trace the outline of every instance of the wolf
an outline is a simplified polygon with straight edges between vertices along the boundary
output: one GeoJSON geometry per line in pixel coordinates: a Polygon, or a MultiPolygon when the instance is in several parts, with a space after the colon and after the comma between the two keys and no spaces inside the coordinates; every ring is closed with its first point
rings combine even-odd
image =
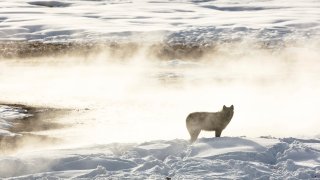
{"type": "Polygon", "coordinates": [[[188,115],[186,119],[186,126],[191,137],[190,142],[193,143],[197,138],[201,131],[201,130],[208,131],[215,131],[215,135],[216,137],[220,137],[222,132],[230,122],[233,116],[234,112],[234,107],[232,104],[229,108],[224,105],[222,110],[218,112],[194,112],[188,115]]]}

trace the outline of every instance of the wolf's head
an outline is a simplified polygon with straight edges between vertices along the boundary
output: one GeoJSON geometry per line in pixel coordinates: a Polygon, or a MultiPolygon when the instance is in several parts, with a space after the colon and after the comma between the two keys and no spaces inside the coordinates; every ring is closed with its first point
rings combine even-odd
{"type": "Polygon", "coordinates": [[[232,116],[234,111],[234,107],[232,104],[230,107],[226,107],[224,104],[223,109],[222,111],[226,113],[224,114],[231,115],[232,116]]]}
{"type": "Polygon", "coordinates": [[[228,124],[231,120],[233,116],[233,110],[234,108],[232,104],[230,107],[228,107],[224,105],[223,104],[222,113],[224,118],[223,118],[225,122],[227,122],[226,126],[227,124],[228,126],[228,124]]]}

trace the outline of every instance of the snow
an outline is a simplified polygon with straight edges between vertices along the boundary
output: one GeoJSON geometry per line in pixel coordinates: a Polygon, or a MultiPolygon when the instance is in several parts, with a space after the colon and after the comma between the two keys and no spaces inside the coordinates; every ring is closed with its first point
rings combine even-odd
{"type": "Polygon", "coordinates": [[[70,5],[70,3],[66,3],[57,1],[32,1],[28,2],[28,4],[38,6],[53,7],[66,7],[70,5]]]}
{"type": "Polygon", "coordinates": [[[14,124],[16,119],[22,119],[33,115],[29,114],[28,114],[27,110],[24,109],[20,107],[8,106],[4,105],[0,105],[0,137],[3,136],[11,136],[18,135],[9,131],[9,130],[14,124]]]}
{"type": "Polygon", "coordinates": [[[183,36],[187,39],[209,41],[228,39],[238,39],[252,37],[258,38],[262,41],[267,41],[284,36],[289,39],[293,36],[303,38],[319,35],[319,2],[312,0],[301,0],[292,2],[287,0],[249,1],[238,0],[234,1],[227,0],[205,1],[181,0],[163,0],[159,1],[141,0],[103,0],[99,1],[79,0],[72,0],[44,1],[40,0],[30,1],[19,0],[7,1],[2,0],[0,4],[1,9],[0,40],[22,40],[51,42],[62,41],[86,41],[131,39],[141,41],[147,41],[169,37],[175,39],[183,36]]]}
{"type": "Polygon", "coordinates": [[[148,178],[153,179],[163,179],[167,177],[174,179],[210,179],[214,178],[237,179],[266,179],[270,178],[279,179],[311,179],[320,177],[320,151],[313,146],[319,146],[320,140],[314,140],[307,145],[303,139],[293,139],[291,142],[286,139],[266,138],[224,137],[220,138],[201,138],[194,144],[190,145],[188,141],[179,139],[165,141],[163,140],[151,141],[139,144],[109,144],[78,148],[59,149],[27,152],[15,155],[7,156],[3,156],[0,161],[0,177],[15,177],[11,179],[29,179],[46,178],[50,179],[65,178],[82,178],[86,179],[99,178],[115,178],[124,179],[129,178],[144,179],[148,178]]]}
{"type": "MultiPolygon", "coordinates": [[[[179,139],[169,140],[156,140],[139,143],[124,143],[96,144],[81,146],[59,147],[31,149],[10,154],[2,154],[0,157],[0,178],[19,179],[58,179],[62,178],[91,179],[99,178],[132,179],[164,179],[168,177],[174,179],[210,179],[214,178],[223,179],[320,179],[320,139],[316,138],[312,139],[294,138],[276,138],[267,136],[258,138],[242,137],[200,138],[194,144],[190,144],[188,140],[179,139]]],[[[30,116],[25,109],[16,106],[0,105],[1,128],[6,129],[6,121],[11,127],[16,119],[24,118],[30,116]]],[[[8,131],[3,135],[11,135],[8,131]]]]}
{"type": "MultiPolygon", "coordinates": [[[[2,154],[0,157],[0,178],[19,179],[58,179],[62,178],[91,179],[101,178],[130,179],[164,179],[168,177],[174,179],[210,179],[214,178],[223,179],[267,179],[271,178],[278,179],[320,179],[320,139],[275,138],[267,136],[258,138],[240,137],[200,138],[194,144],[190,144],[188,140],[179,139],[169,140],[156,140],[140,143],[127,143],[95,144],[83,146],[60,147],[56,147],[44,149],[33,149],[11,154],[2,154]]],[[[1,129],[8,129],[7,123],[11,127],[16,119],[24,118],[30,116],[25,109],[14,106],[0,105],[1,129]]],[[[4,135],[12,135],[8,130],[4,135]]]]}
{"type": "MultiPolygon", "coordinates": [[[[214,54],[211,59],[216,63],[188,62],[183,59],[172,59],[150,65],[142,60],[145,56],[134,57],[134,63],[120,66],[104,64],[106,57],[97,57],[95,64],[85,64],[74,67],[72,63],[55,66],[44,57],[44,64],[32,64],[17,62],[13,64],[0,60],[0,88],[1,100],[78,109],[88,109],[59,119],[59,122],[73,124],[72,128],[35,132],[30,132],[36,135],[65,139],[66,143],[41,148],[25,149],[0,155],[0,178],[19,179],[95,179],[164,179],[168,177],[174,179],[320,179],[320,134],[314,136],[318,126],[318,109],[319,75],[318,71],[320,23],[320,1],[314,0],[146,0],[56,0],[52,1],[36,0],[0,0],[0,41],[54,42],[88,42],[105,41],[128,42],[135,41],[141,44],[153,42],[158,43],[206,47],[222,42],[235,42],[248,41],[249,45],[243,44],[222,48],[227,55],[214,54]],[[186,112],[200,109],[211,110],[224,102],[237,103],[236,110],[237,115],[221,138],[200,138],[193,144],[188,143],[184,120],[186,112]],[[266,47],[282,51],[278,54],[269,54],[251,50],[260,44],[255,42],[262,42],[266,47]],[[154,83],[154,79],[175,82],[178,87],[164,86],[154,83]],[[302,41],[303,47],[292,47],[280,49],[295,41],[302,41]],[[251,137],[252,133],[275,134],[280,137],[265,136],[257,138],[251,137]],[[227,64],[221,64],[227,59],[234,62],[227,64]],[[185,80],[180,84],[173,80],[185,80]],[[186,84],[193,87],[181,88],[186,84]],[[241,52],[233,50],[242,47],[241,52]],[[304,139],[298,133],[309,137],[304,139]],[[291,134],[286,138],[282,137],[291,134]]],[[[17,121],[32,116],[22,107],[7,105],[0,105],[0,139],[24,135],[10,131],[17,121]]],[[[78,61],[87,62],[86,56],[78,61]]],[[[25,141],[30,144],[39,142],[25,141]]],[[[0,153],[5,147],[0,146],[0,153]]]]}

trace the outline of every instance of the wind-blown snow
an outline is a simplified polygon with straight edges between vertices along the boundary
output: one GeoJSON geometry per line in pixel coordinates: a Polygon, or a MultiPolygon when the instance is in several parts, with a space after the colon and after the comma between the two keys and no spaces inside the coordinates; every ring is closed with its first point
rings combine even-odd
{"type": "Polygon", "coordinates": [[[292,178],[301,179],[320,179],[320,150],[319,148],[320,140],[312,140],[288,138],[278,139],[268,137],[260,138],[222,137],[224,138],[211,138],[198,140],[195,144],[191,145],[186,140],[154,141],[147,142],[140,144],[117,144],[99,145],[74,149],[61,149],[42,151],[37,151],[10,156],[2,157],[0,161],[0,177],[19,176],[11,179],[66,178],[77,178],[91,179],[95,178],[138,179],[164,179],[168,177],[175,179],[265,179],[273,178],[278,179],[288,179],[292,178]]]}
{"type": "Polygon", "coordinates": [[[5,40],[26,40],[49,41],[92,40],[114,39],[118,40],[122,39],[151,40],[160,39],[167,35],[174,33],[174,38],[180,34],[190,40],[195,40],[214,41],[217,39],[235,39],[253,37],[257,37],[261,40],[273,40],[269,38],[274,38],[278,39],[284,36],[289,39],[293,36],[303,38],[319,35],[319,20],[320,14],[318,1],[311,0],[287,1],[289,0],[247,1],[231,1],[227,0],[205,1],[181,0],[164,0],[160,1],[144,0],[111,0],[93,1],[85,0],[81,1],[77,0],[68,1],[64,0],[50,1],[35,0],[33,1],[15,0],[13,1],[0,1],[1,12],[0,13],[0,39],[5,40]]]}

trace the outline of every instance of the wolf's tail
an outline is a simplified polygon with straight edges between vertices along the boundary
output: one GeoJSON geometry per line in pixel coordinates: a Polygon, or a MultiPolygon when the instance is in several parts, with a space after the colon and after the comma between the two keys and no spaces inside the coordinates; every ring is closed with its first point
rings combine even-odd
{"type": "Polygon", "coordinates": [[[190,141],[192,144],[195,140],[196,141],[197,138],[201,130],[198,125],[198,121],[192,118],[193,117],[189,115],[186,120],[186,126],[191,138],[190,141]]]}

